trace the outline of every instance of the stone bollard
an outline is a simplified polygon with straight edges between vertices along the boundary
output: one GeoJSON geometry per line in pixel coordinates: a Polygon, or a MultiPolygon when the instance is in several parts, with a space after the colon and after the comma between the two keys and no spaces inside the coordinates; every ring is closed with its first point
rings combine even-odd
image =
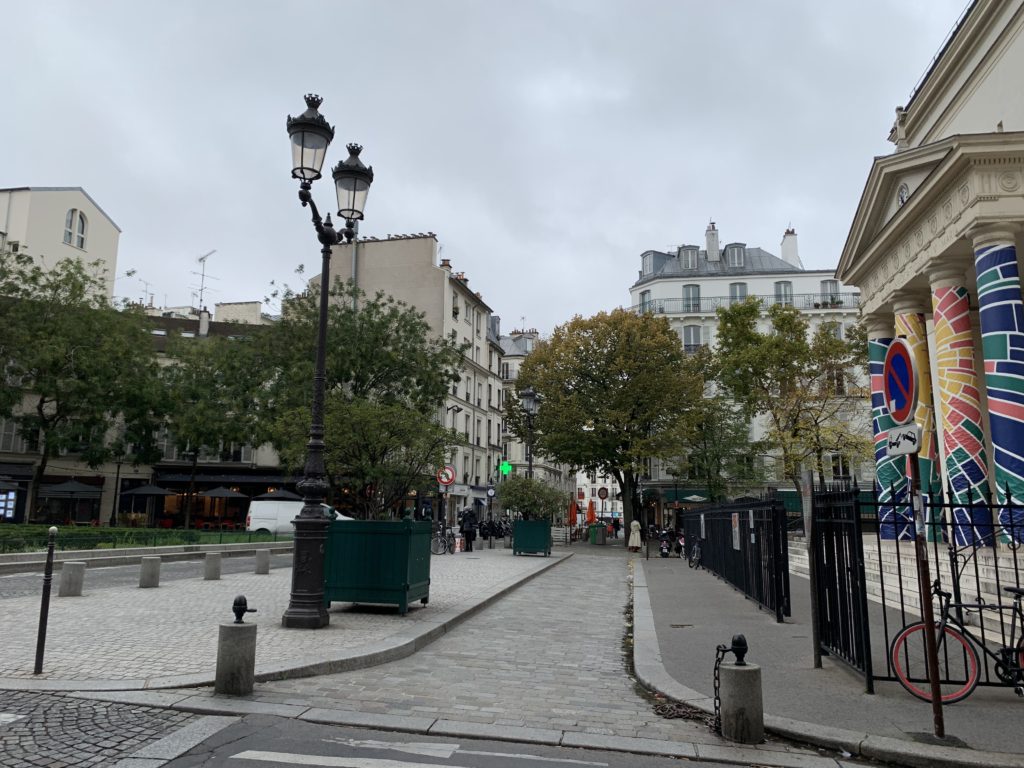
{"type": "Polygon", "coordinates": [[[260,575],[270,574],[270,551],[266,549],[256,549],[255,568],[255,574],[260,575]]]}
{"type": "Polygon", "coordinates": [[[204,580],[219,580],[221,576],[222,555],[218,552],[208,552],[205,554],[204,569],[204,580]]]}
{"type": "MultiPolygon", "coordinates": [[[[731,650],[736,656],[735,663],[722,663],[719,669],[720,692],[721,735],[727,740],[744,744],[760,744],[764,738],[763,699],[760,666],[746,663],[744,659],[748,649],[746,640],[741,634],[733,637],[731,650]]],[[[726,651],[726,646],[719,646],[720,652],[726,651]]]]}
{"type": "Polygon", "coordinates": [[[145,556],[140,559],[141,561],[139,584],[139,588],[154,588],[159,586],[161,557],[145,556]]]}
{"type": "Polygon", "coordinates": [[[81,596],[83,587],[86,562],[68,561],[62,564],[61,575],[58,596],[62,597],[67,596],[81,596]]]}
{"type": "Polygon", "coordinates": [[[246,612],[255,612],[248,608],[244,596],[240,596],[235,599],[233,609],[236,616],[236,622],[219,624],[219,631],[215,680],[215,694],[245,696],[253,693],[254,681],[257,627],[255,624],[243,624],[242,618],[246,612]]]}

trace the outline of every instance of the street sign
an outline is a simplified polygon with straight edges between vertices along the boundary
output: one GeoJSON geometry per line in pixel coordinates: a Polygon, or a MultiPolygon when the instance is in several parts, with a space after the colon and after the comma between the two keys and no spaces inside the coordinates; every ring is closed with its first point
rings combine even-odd
{"type": "Polygon", "coordinates": [[[905,425],[914,418],[918,397],[918,378],[914,357],[909,345],[904,338],[896,338],[890,343],[883,366],[883,393],[885,404],[893,421],[898,425],[905,425]]]}
{"type": "Polygon", "coordinates": [[[602,500],[608,499],[608,492],[607,488],[603,487],[599,488],[597,493],[599,498],[602,500]]]}
{"type": "Polygon", "coordinates": [[[450,465],[447,465],[439,469],[436,476],[438,483],[442,486],[450,486],[456,480],[456,471],[454,467],[450,465]]]}
{"type": "Polygon", "coordinates": [[[887,456],[915,454],[919,452],[921,440],[921,428],[916,423],[892,428],[888,431],[887,442],[887,456]]]}
{"type": "Polygon", "coordinates": [[[488,497],[493,497],[496,495],[496,491],[494,487],[490,486],[489,488],[488,486],[486,493],[488,497]]]}

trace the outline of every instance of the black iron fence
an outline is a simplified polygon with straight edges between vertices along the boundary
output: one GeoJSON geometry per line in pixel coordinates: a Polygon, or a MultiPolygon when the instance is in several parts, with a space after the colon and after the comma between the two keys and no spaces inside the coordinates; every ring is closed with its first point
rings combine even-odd
{"type": "Polygon", "coordinates": [[[696,540],[700,540],[702,565],[736,587],[766,610],[773,612],[779,622],[790,615],[790,591],[788,561],[788,544],[785,510],[773,495],[766,498],[706,507],[684,513],[682,517],[688,553],[696,540]]]}
{"type": "MultiPolygon", "coordinates": [[[[896,680],[887,649],[902,626],[920,620],[921,602],[915,554],[916,525],[906,490],[890,488],[886,493],[863,492],[855,485],[814,491],[814,559],[818,574],[819,634],[827,650],[876,680],[896,680]],[[857,566],[858,557],[863,565],[863,577],[857,566]],[[873,668],[870,649],[875,649],[873,668]]],[[[937,488],[922,494],[930,575],[964,607],[953,611],[989,649],[996,650],[1021,639],[1013,636],[1010,611],[993,610],[994,606],[1012,604],[1003,587],[1024,587],[1024,505],[1006,492],[989,498],[947,490],[946,500],[937,488]]],[[[983,653],[980,685],[1002,685],[994,665],[983,653]]]]}

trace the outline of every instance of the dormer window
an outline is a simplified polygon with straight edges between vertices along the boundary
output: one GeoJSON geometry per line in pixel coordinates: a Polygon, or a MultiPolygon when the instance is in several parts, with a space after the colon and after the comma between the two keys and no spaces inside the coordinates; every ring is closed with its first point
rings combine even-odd
{"type": "Polygon", "coordinates": [[[64,238],[62,242],[81,249],[85,248],[87,229],[87,220],[84,213],[77,209],[70,209],[66,214],[64,238]]]}
{"type": "Polygon", "coordinates": [[[682,269],[689,270],[697,269],[697,249],[682,249],[680,252],[680,265],[682,269]]]}
{"type": "Polygon", "coordinates": [[[642,266],[641,275],[648,275],[652,273],[653,267],[653,254],[649,253],[645,253],[642,257],[642,266]]]}
{"type": "Polygon", "coordinates": [[[744,247],[741,245],[731,245],[727,247],[726,252],[727,265],[732,268],[742,268],[744,265],[744,247]]]}

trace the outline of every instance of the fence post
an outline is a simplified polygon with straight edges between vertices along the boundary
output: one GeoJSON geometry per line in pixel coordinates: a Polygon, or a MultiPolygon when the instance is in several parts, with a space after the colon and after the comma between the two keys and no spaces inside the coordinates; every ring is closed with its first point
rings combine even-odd
{"type": "Polygon", "coordinates": [[[817,529],[814,519],[814,497],[813,470],[804,470],[803,486],[804,490],[802,495],[805,537],[805,545],[808,561],[808,571],[810,595],[810,609],[813,668],[822,668],[818,608],[818,581],[815,557],[817,529]]]}
{"type": "Polygon", "coordinates": [[[863,537],[860,504],[859,485],[854,481],[853,486],[850,492],[852,496],[853,527],[854,537],[855,575],[859,596],[856,609],[860,615],[858,624],[862,627],[859,640],[862,648],[865,680],[865,693],[874,694],[872,656],[867,598],[866,577],[863,549],[863,537]]]}

